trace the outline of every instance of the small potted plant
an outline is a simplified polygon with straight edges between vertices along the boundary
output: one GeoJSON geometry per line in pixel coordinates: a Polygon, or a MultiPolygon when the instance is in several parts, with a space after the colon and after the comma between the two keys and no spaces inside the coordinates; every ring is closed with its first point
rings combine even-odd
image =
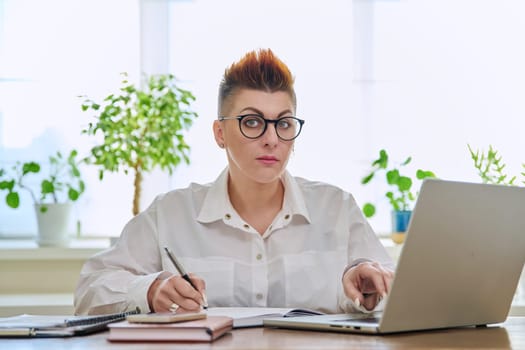
{"type": "MultiPolygon", "coordinates": [[[[412,211],[412,206],[418,194],[413,192],[413,186],[414,182],[410,176],[402,175],[400,168],[407,166],[412,160],[411,156],[397,166],[393,166],[389,167],[389,157],[387,151],[383,149],[379,153],[379,158],[372,162],[370,172],[360,181],[364,185],[369,184],[374,177],[379,173],[384,173],[386,182],[389,187],[385,195],[392,209],[391,215],[392,219],[392,239],[401,242],[405,239],[403,234],[406,230],[409,223],[412,211]]],[[[363,213],[368,219],[376,214],[376,206],[368,201],[363,207],[363,213]]],[[[417,169],[415,176],[418,180],[435,177],[434,172],[417,169]]]]}
{"type": "Polygon", "coordinates": [[[195,99],[192,93],[177,86],[175,77],[171,74],[153,75],[147,79],[147,86],[142,90],[127,81],[127,75],[123,73],[124,78],[119,93],[111,94],[104,99],[102,105],[86,98],[82,105],[82,111],[94,111],[95,122],[91,123],[82,132],[87,135],[100,136],[101,143],[93,147],[86,161],[99,167],[99,179],[102,180],[105,171],[116,172],[123,170],[125,174],[132,172],[134,176],[134,190],[132,210],[132,215],[137,215],[140,211],[141,184],[144,174],[150,172],[157,166],[171,174],[178,164],[182,161],[189,164],[189,146],[184,139],[184,131],[190,127],[197,115],[191,108],[191,104],[195,99]]]}
{"type": "Polygon", "coordinates": [[[68,227],[71,208],[73,202],[77,201],[86,188],[78,166],[80,162],[76,160],[78,151],[72,150],[66,158],[59,151],[49,157],[49,173],[40,181],[38,189],[31,187],[29,177],[36,178],[42,168],[38,162],[31,161],[27,162],[16,162],[12,168],[6,169],[0,169],[0,190],[6,191],[5,201],[8,206],[16,210],[20,205],[20,191],[26,191],[31,195],[36,212],[38,227],[38,245],[43,246],[63,246],[68,244],[68,227]]]}
{"type": "MultiPolygon", "coordinates": [[[[506,164],[503,161],[497,150],[490,144],[489,148],[486,152],[472,149],[470,145],[467,145],[469,152],[474,163],[474,166],[478,172],[480,178],[483,183],[507,185],[511,186],[516,185],[517,176],[512,176],[512,177],[505,173],[506,164]]],[[[525,176],[525,172],[521,174],[525,176]]]]}

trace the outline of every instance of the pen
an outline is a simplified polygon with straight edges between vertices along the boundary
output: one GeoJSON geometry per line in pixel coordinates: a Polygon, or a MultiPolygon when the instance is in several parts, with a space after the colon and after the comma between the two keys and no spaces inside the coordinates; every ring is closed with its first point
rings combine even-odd
{"type": "MultiPolygon", "coordinates": [[[[168,247],[164,247],[165,250],[169,258],[183,279],[184,278],[195,290],[199,290],[197,288],[191,280],[189,276],[186,272],[182,265],[177,259],[174,254],[170,251],[168,247]]],[[[203,300],[204,304],[201,306],[205,309],[209,308],[208,307],[207,299],[204,293],[202,293],[203,300]]]]}

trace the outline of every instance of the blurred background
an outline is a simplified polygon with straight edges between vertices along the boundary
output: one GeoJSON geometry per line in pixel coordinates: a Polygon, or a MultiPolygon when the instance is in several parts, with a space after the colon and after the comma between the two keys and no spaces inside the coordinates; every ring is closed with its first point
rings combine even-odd
{"type": "MultiPolygon", "coordinates": [[[[525,2],[518,0],[275,0],[0,0],[0,167],[7,167],[18,161],[46,161],[51,152],[75,148],[85,156],[95,140],[79,132],[93,119],[90,113],[81,111],[82,94],[98,100],[120,88],[121,72],[127,72],[131,81],[140,82],[142,74],[173,73],[197,98],[193,106],[199,116],[185,138],[191,147],[191,165],[181,164],[172,176],[157,170],[145,177],[142,209],[146,208],[158,194],[196,182],[212,182],[226,165],[225,155],[214,143],[211,126],[217,115],[217,89],[225,68],[249,50],[271,48],[290,68],[295,76],[298,101],[297,117],[307,120],[289,164],[289,171],[294,175],[332,183],[352,193],[360,205],[368,201],[378,202],[378,214],[370,220],[377,232],[389,231],[389,207],[384,199],[384,180],[364,187],[360,182],[381,149],[387,149],[392,161],[400,163],[411,155],[413,161],[407,169],[412,176],[417,168],[432,170],[439,178],[480,182],[467,146],[486,151],[491,145],[497,149],[507,165],[506,171],[523,180],[525,108],[525,47],[523,43],[525,2]]],[[[78,234],[87,237],[117,236],[131,216],[133,176],[123,174],[109,174],[100,182],[95,168],[83,167],[88,191],[74,207],[78,234]]],[[[15,210],[6,206],[3,194],[0,203],[0,238],[32,237],[36,231],[36,220],[32,206],[24,205],[15,210]]]]}

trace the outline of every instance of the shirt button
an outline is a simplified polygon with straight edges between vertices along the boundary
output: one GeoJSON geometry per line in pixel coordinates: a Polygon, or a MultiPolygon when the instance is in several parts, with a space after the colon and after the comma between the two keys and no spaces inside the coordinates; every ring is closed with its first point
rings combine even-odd
{"type": "Polygon", "coordinates": [[[261,260],[262,258],[262,254],[258,253],[260,254],[257,254],[256,258],[257,260],[261,260]]]}
{"type": "Polygon", "coordinates": [[[288,214],[287,215],[286,213],[285,218],[287,221],[290,217],[290,215],[288,214]]]}
{"type": "Polygon", "coordinates": [[[260,300],[263,298],[263,294],[259,293],[257,293],[256,296],[257,299],[260,300]]]}
{"type": "Polygon", "coordinates": [[[231,215],[229,214],[225,214],[225,219],[227,220],[231,219],[231,215]]]}
{"type": "Polygon", "coordinates": [[[243,227],[246,229],[250,229],[250,226],[248,224],[244,224],[243,227]]]}

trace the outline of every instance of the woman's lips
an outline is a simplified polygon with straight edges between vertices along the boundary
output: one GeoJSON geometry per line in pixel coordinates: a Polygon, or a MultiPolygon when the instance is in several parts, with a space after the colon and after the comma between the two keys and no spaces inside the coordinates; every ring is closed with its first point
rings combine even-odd
{"type": "Polygon", "coordinates": [[[278,160],[276,157],[272,156],[260,156],[262,157],[258,157],[257,160],[264,164],[268,164],[269,165],[274,164],[278,162],[278,160]]]}

